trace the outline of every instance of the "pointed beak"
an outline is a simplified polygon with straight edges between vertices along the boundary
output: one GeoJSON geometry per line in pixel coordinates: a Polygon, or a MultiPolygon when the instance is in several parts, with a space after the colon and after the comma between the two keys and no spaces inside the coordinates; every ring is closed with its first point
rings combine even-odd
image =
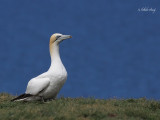
{"type": "Polygon", "coordinates": [[[61,39],[65,40],[63,39],[68,39],[73,37],[70,35],[62,35],[61,38],[61,39]]]}

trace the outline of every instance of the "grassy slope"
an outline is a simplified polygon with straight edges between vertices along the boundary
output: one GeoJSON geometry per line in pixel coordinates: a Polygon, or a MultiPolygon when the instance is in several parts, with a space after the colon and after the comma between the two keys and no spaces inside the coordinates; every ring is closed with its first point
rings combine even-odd
{"type": "Polygon", "coordinates": [[[10,102],[10,100],[14,97],[8,94],[1,93],[0,96],[0,120],[29,120],[27,119],[34,120],[102,120],[143,120],[141,119],[150,120],[160,120],[160,103],[157,101],[151,100],[147,100],[143,98],[137,99],[123,99],[119,100],[115,99],[108,99],[106,100],[90,98],[62,98],[52,101],[44,103],[42,102],[33,102],[29,103],[19,102],[10,102]]]}

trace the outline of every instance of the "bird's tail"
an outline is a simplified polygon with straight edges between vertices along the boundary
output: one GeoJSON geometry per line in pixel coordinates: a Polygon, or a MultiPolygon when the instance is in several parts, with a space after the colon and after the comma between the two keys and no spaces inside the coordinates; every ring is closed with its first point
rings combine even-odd
{"type": "Polygon", "coordinates": [[[22,94],[19,96],[11,100],[12,102],[15,101],[25,101],[25,99],[29,98],[27,97],[32,97],[34,95],[28,94],[24,94],[26,93],[22,94]]]}

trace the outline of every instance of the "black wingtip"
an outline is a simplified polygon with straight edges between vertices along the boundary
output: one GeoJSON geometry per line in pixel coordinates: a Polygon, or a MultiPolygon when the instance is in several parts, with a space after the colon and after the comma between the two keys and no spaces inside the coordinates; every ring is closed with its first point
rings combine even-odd
{"type": "Polygon", "coordinates": [[[19,96],[11,100],[11,102],[13,102],[17,100],[21,99],[32,96],[31,94],[24,94],[26,93],[22,94],[19,96]]]}

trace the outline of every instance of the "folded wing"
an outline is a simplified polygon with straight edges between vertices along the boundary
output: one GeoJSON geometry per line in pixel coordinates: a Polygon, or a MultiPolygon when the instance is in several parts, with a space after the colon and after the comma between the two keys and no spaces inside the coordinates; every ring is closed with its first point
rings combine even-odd
{"type": "Polygon", "coordinates": [[[25,94],[26,92],[26,94],[37,95],[47,88],[48,88],[48,87],[50,83],[50,82],[49,78],[34,78],[30,80],[27,87],[25,94]]]}

